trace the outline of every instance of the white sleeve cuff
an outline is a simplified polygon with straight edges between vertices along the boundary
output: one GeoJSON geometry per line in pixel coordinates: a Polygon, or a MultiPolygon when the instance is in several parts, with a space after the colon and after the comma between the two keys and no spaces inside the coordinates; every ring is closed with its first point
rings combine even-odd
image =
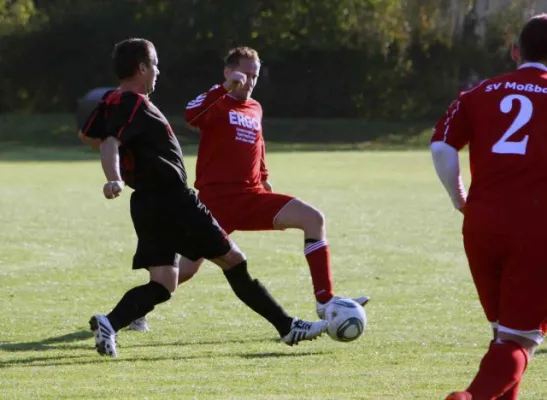
{"type": "Polygon", "coordinates": [[[440,180],[448,193],[455,208],[460,209],[465,205],[467,195],[460,172],[458,151],[456,149],[444,142],[438,141],[432,143],[430,147],[432,153],[433,161],[437,174],[440,180]]]}

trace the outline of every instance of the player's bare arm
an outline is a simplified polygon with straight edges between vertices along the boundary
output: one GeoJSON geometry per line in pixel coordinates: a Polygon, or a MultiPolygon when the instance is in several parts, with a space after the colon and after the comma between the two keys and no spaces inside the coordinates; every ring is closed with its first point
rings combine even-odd
{"type": "Polygon", "coordinates": [[[438,141],[431,144],[431,150],[435,169],[440,180],[448,194],[455,208],[463,213],[467,196],[462,177],[460,172],[459,157],[458,151],[447,143],[438,141]]]}
{"type": "Polygon", "coordinates": [[[118,150],[120,143],[115,137],[109,137],[101,143],[99,147],[102,167],[106,178],[108,182],[103,186],[103,194],[108,199],[113,199],[119,196],[124,187],[124,183],[121,177],[119,165],[119,152],[118,150]]]}

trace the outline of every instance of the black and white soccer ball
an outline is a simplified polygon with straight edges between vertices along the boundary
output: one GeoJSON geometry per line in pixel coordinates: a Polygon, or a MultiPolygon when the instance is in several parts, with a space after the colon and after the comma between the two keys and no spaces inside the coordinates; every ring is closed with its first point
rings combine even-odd
{"type": "Polygon", "coordinates": [[[333,340],[341,342],[350,342],[355,340],[361,336],[367,324],[367,319],[365,311],[361,305],[350,299],[341,298],[332,301],[327,307],[325,317],[328,322],[327,333],[333,340]]]}

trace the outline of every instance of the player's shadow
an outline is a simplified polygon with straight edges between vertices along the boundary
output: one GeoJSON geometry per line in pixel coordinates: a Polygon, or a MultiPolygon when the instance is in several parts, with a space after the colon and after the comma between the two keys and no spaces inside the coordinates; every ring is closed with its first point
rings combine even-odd
{"type": "Polygon", "coordinates": [[[547,348],[541,348],[535,351],[535,355],[547,355],[547,348]]]}
{"type": "Polygon", "coordinates": [[[177,341],[169,343],[162,342],[148,343],[137,344],[130,346],[133,348],[162,347],[170,347],[193,346],[209,346],[214,345],[237,344],[262,343],[275,342],[279,342],[279,339],[269,338],[255,339],[235,339],[213,340],[185,340],[177,341]]]}
{"type": "Polygon", "coordinates": [[[241,358],[248,359],[278,358],[300,357],[307,356],[321,356],[325,355],[325,352],[319,351],[311,351],[307,352],[293,352],[289,353],[285,352],[276,352],[254,353],[250,353],[238,354],[237,356],[241,358]]]}
{"type": "MultiPolygon", "coordinates": [[[[89,346],[89,354],[78,354],[74,355],[27,357],[10,360],[0,360],[0,369],[5,368],[27,366],[40,367],[86,365],[95,364],[107,361],[117,363],[124,363],[138,361],[150,362],[171,360],[178,361],[206,359],[210,360],[211,352],[207,351],[202,354],[198,354],[178,356],[173,354],[157,357],[133,357],[112,359],[98,356],[92,346],[89,346]]],[[[11,352],[44,351],[59,349],[74,349],[81,350],[85,348],[80,345],[66,345],[66,344],[89,339],[93,336],[91,332],[83,330],[60,336],[48,338],[41,341],[14,343],[0,343],[0,350],[11,352]],[[64,344],[61,346],[54,346],[57,344],[64,344]]],[[[149,343],[131,345],[131,349],[153,347],[162,347],[169,348],[183,346],[204,346],[234,344],[239,344],[279,342],[279,339],[269,338],[251,339],[215,340],[199,341],[193,340],[172,342],[168,343],[163,342],[149,343]]],[[[318,351],[296,352],[278,351],[274,352],[261,352],[257,353],[239,352],[232,352],[224,354],[215,353],[215,357],[226,357],[231,358],[238,357],[244,359],[255,359],[297,357],[324,355],[324,352],[318,351]]]]}
{"type": "MultiPolygon", "coordinates": [[[[51,367],[85,365],[89,365],[107,362],[117,364],[122,363],[145,362],[149,363],[153,362],[172,361],[194,361],[202,359],[209,363],[211,359],[211,352],[206,352],[202,354],[184,355],[173,355],[142,357],[129,357],[125,358],[122,354],[119,358],[102,357],[90,350],[89,354],[68,355],[49,357],[29,357],[13,360],[0,360],[0,369],[15,367],[51,367]]],[[[321,352],[306,352],[294,353],[273,352],[269,353],[258,353],[254,354],[242,353],[231,353],[221,354],[215,353],[214,358],[231,358],[238,357],[246,359],[253,359],[276,358],[318,356],[325,354],[321,352]]]]}
{"type": "MultiPolygon", "coordinates": [[[[81,330],[79,331],[59,336],[51,337],[40,341],[13,343],[0,343],[0,350],[12,352],[29,351],[44,351],[56,349],[54,345],[63,343],[63,344],[76,342],[86,340],[94,336],[89,330],[81,330]]],[[[72,349],[81,348],[81,346],[68,346],[64,345],[62,349],[72,349]]]]}

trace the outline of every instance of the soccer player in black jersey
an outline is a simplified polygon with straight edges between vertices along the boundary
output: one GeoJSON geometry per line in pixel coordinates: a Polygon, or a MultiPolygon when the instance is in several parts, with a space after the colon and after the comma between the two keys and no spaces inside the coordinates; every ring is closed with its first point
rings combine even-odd
{"type": "Polygon", "coordinates": [[[283,342],[292,345],[302,340],[312,340],[325,331],[327,322],[308,322],[289,316],[258,280],[253,280],[248,272],[245,256],[229,238],[207,209],[188,186],[181,148],[166,118],[148,98],[159,74],[157,53],[153,44],[145,39],[129,39],[116,44],[113,55],[114,69],[120,84],[119,88],[107,93],[86,121],[79,135],[85,143],[99,149],[103,169],[107,182],[102,189],[107,200],[119,197],[126,185],[133,189],[130,205],[132,219],[138,239],[137,249],[133,258],[133,269],[146,268],[150,274],[150,281],[146,284],[130,289],[108,315],[93,315],[90,321],[98,353],[117,357],[116,332],[134,320],[147,314],[157,305],[170,299],[177,286],[178,276],[177,253],[193,261],[203,258],[209,259],[221,268],[233,291],[246,305],[272,323],[279,333],[283,342]]]}

